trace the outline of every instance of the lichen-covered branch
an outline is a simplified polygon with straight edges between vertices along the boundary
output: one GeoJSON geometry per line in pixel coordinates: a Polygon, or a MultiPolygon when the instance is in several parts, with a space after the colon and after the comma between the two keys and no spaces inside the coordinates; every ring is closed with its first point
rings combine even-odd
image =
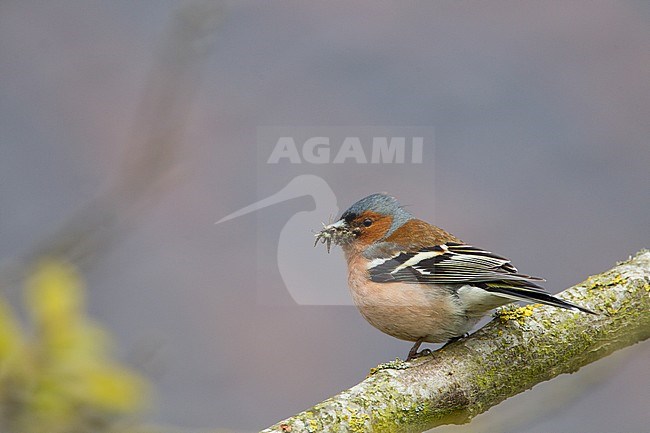
{"type": "Polygon", "coordinates": [[[363,382],[297,415],[266,429],[262,433],[281,432],[366,432],[420,432],[439,425],[464,423],[506,399],[563,373],[570,373],[615,351],[650,337],[650,251],[643,250],[634,257],[563,292],[559,296],[599,312],[597,316],[572,312],[539,305],[506,308],[497,313],[497,318],[470,337],[409,363],[398,360],[377,366],[363,382]]]}

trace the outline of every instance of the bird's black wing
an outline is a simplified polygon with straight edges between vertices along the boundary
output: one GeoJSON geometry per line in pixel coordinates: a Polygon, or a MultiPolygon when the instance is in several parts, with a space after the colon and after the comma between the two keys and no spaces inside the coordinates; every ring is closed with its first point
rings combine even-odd
{"type": "Polygon", "coordinates": [[[533,302],[539,302],[573,310],[577,309],[586,312],[590,311],[550,295],[535,282],[545,281],[541,278],[519,273],[508,259],[470,245],[449,242],[445,244],[421,249],[411,252],[400,251],[390,256],[373,258],[369,263],[368,270],[371,280],[375,282],[396,282],[453,285],[462,285],[469,284],[508,298],[533,302]]]}
{"type": "Polygon", "coordinates": [[[543,279],[517,273],[517,270],[508,259],[469,245],[454,243],[448,243],[440,245],[409,252],[400,251],[389,257],[373,259],[370,263],[369,268],[371,279],[377,282],[385,282],[398,281],[412,283],[429,283],[452,284],[475,283],[499,280],[523,282],[521,281],[543,281],[543,279]]]}

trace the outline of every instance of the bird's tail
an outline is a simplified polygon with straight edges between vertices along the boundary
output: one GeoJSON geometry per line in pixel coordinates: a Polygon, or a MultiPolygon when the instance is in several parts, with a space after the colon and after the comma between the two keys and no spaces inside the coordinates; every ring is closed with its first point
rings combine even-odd
{"type": "Polygon", "coordinates": [[[508,284],[497,282],[484,283],[484,289],[490,292],[504,296],[508,298],[533,303],[540,303],[556,307],[575,311],[579,311],[590,314],[596,315],[598,314],[588,309],[556,297],[548,293],[538,286],[533,284],[529,285],[514,286],[511,282],[508,284]]]}

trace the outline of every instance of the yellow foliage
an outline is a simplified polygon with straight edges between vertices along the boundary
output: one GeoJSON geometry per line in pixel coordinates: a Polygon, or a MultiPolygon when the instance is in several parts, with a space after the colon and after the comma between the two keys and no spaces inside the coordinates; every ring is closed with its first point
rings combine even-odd
{"type": "Polygon", "coordinates": [[[99,407],[113,411],[128,411],[141,406],[141,391],[143,384],[140,378],[120,367],[106,364],[95,369],[87,371],[84,382],[89,400],[99,407]]]}
{"type": "Polygon", "coordinates": [[[23,342],[24,338],[19,325],[13,314],[7,304],[0,298],[0,377],[2,377],[4,370],[9,367],[6,364],[15,361],[17,357],[21,357],[21,353],[23,350],[23,342]]]}
{"type": "Polygon", "coordinates": [[[0,298],[0,415],[0,431],[19,431],[23,433],[70,433],[88,430],[99,432],[109,427],[112,420],[142,408],[146,398],[146,382],[135,373],[110,358],[110,338],[107,332],[88,318],[85,313],[84,285],[74,267],[60,260],[50,259],[37,265],[27,280],[25,295],[26,308],[34,329],[34,335],[26,335],[5,301],[0,298]]]}
{"type": "Polygon", "coordinates": [[[33,273],[28,277],[26,297],[27,306],[35,322],[50,331],[59,326],[65,326],[79,319],[83,313],[81,309],[84,303],[82,284],[80,279],[73,267],[65,262],[50,259],[43,261],[37,265],[33,273]]]}

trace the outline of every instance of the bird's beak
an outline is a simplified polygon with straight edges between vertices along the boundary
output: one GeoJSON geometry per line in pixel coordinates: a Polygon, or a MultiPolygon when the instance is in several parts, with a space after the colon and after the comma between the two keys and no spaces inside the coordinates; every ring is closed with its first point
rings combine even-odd
{"type": "Polygon", "coordinates": [[[331,244],[339,245],[349,243],[354,236],[348,223],[343,219],[328,225],[323,224],[323,229],[315,234],[316,239],[314,245],[315,247],[319,242],[326,244],[327,251],[330,252],[331,244]]]}
{"type": "Polygon", "coordinates": [[[337,230],[349,228],[347,223],[344,219],[340,219],[340,220],[334,223],[325,226],[324,229],[331,230],[337,230]]]}

